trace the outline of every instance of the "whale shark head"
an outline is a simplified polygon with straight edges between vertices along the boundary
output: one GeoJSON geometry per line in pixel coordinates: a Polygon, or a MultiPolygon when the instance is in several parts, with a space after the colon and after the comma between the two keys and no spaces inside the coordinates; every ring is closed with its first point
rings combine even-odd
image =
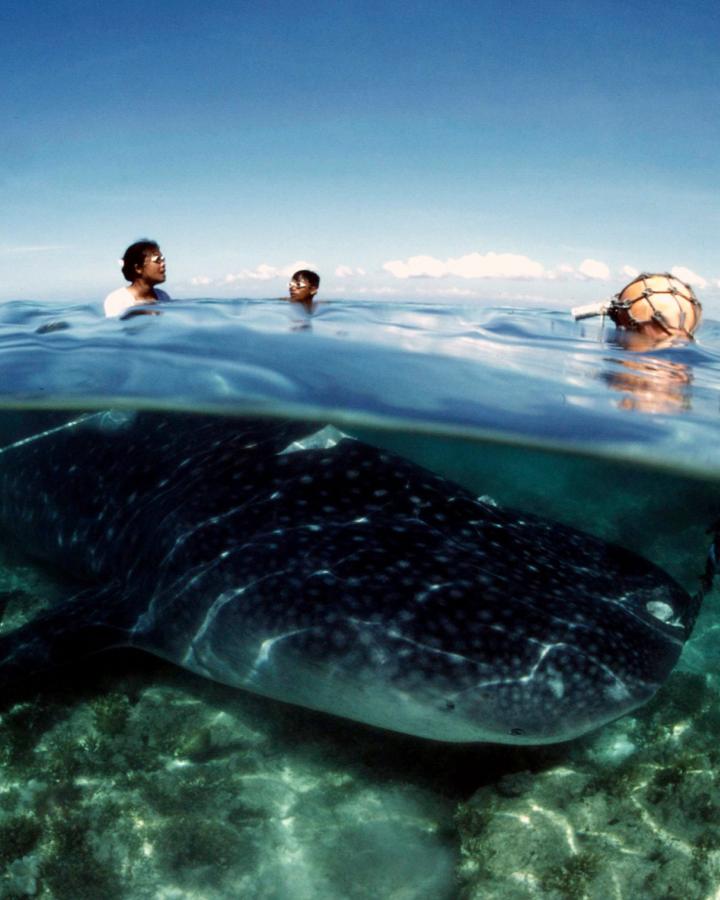
{"type": "MultiPolygon", "coordinates": [[[[338,608],[330,592],[320,591],[315,609],[275,628],[268,623],[259,629],[247,621],[248,587],[221,594],[187,650],[182,663],[203,675],[269,696],[387,728],[445,741],[497,741],[507,743],[545,743],[572,738],[618,717],[647,701],[666,678],[682,647],[682,631],[647,615],[638,617],[638,608],[648,605],[646,588],[600,599],[601,615],[587,615],[576,606],[547,622],[541,601],[524,603],[517,619],[518,603],[499,606],[485,588],[464,588],[452,583],[429,586],[432,599],[424,599],[421,589],[403,612],[367,611],[370,590],[380,597],[386,592],[363,583],[365,612],[338,608]]],[[[668,605],[682,599],[671,586],[656,586],[652,595],[668,605]]]]}

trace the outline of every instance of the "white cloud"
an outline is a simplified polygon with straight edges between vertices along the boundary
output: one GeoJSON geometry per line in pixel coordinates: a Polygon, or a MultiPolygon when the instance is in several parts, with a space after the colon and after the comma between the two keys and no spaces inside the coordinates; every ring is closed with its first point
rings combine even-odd
{"type": "Polygon", "coordinates": [[[558,280],[565,281],[579,278],[578,274],[572,266],[568,264],[560,264],[553,270],[548,270],[545,277],[549,280],[558,280]]]}
{"type": "Polygon", "coordinates": [[[474,253],[449,261],[450,273],[461,277],[470,278],[476,277],[487,278],[525,278],[535,279],[544,277],[545,271],[541,263],[532,260],[525,256],[515,254],[490,252],[484,255],[474,253]]]}
{"type": "Polygon", "coordinates": [[[358,267],[354,268],[346,265],[338,265],[335,270],[335,275],[340,278],[343,278],[355,276],[365,276],[366,272],[364,268],[358,267]]]}
{"type": "Polygon", "coordinates": [[[675,266],[669,271],[673,276],[695,287],[703,288],[707,287],[707,280],[690,269],[682,266],[675,266]]]}
{"type": "Polygon", "coordinates": [[[629,265],[626,265],[621,268],[621,274],[631,279],[634,279],[638,277],[640,273],[639,270],[634,267],[629,265]]]}
{"type": "Polygon", "coordinates": [[[278,278],[288,278],[295,272],[301,269],[313,269],[315,264],[300,260],[293,263],[278,267],[263,263],[259,265],[254,269],[242,269],[240,272],[227,274],[223,280],[223,284],[231,284],[244,281],[267,281],[278,278]]]}
{"type": "Polygon", "coordinates": [[[281,268],[280,273],[282,277],[290,277],[297,271],[304,269],[315,271],[317,267],[316,263],[304,260],[297,260],[294,262],[286,265],[281,268]]]}
{"type": "Polygon", "coordinates": [[[547,273],[541,263],[532,260],[525,256],[515,254],[489,252],[483,255],[476,252],[456,258],[450,258],[445,261],[426,255],[413,256],[404,261],[395,260],[384,263],[383,269],[398,278],[442,278],[450,275],[468,279],[473,278],[513,278],[530,279],[545,278],[547,273]]]}
{"type": "Polygon", "coordinates": [[[212,284],[212,279],[207,276],[195,276],[190,279],[190,283],[195,286],[203,286],[212,284]]]}
{"type": "Polygon", "coordinates": [[[400,260],[390,261],[383,264],[383,269],[398,278],[404,278],[426,277],[435,278],[442,277],[447,274],[446,265],[433,257],[421,255],[408,258],[405,262],[400,260]]]}
{"type": "Polygon", "coordinates": [[[588,258],[581,263],[578,270],[584,277],[595,280],[610,280],[610,269],[605,263],[588,258]]]}

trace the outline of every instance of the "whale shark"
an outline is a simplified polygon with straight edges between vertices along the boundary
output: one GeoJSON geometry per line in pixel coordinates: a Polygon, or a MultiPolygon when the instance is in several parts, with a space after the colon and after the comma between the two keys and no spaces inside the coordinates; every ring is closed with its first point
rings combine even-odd
{"type": "Polygon", "coordinates": [[[27,552],[71,575],[79,589],[0,639],[0,686],[109,647],[130,646],[155,654],[204,677],[265,696],[386,729],[440,741],[540,744],[568,741],[645,704],[669,676],[693,627],[700,603],[658,566],[630,551],[551,520],[499,506],[396,455],[317,423],[140,411],[48,415],[47,425],[21,437],[8,431],[0,455],[0,529],[27,552]]]}

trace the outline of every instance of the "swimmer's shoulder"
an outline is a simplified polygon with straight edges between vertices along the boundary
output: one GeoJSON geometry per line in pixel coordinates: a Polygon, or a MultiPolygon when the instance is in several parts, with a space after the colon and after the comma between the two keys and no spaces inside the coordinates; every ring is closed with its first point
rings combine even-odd
{"type": "Polygon", "coordinates": [[[104,301],[103,308],[106,317],[115,317],[119,316],[135,303],[135,298],[128,288],[124,287],[115,290],[107,295],[104,301]]]}

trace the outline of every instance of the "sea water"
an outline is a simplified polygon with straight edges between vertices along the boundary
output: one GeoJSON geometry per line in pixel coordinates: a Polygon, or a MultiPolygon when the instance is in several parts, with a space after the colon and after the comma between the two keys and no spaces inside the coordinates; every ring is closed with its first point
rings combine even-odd
{"type": "MultiPolygon", "coordinates": [[[[543,749],[439,745],[381,731],[245,695],[134,653],[107,654],[22,696],[5,698],[0,710],[0,898],[303,898],[714,897],[720,890],[720,790],[715,777],[718,761],[718,600],[710,594],[676,673],[648,706],[582,740],[543,749]]],[[[717,451],[720,379],[720,324],[706,320],[696,343],[636,349],[602,320],[578,323],[560,311],[437,304],[326,303],[311,317],[283,302],[205,300],[168,305],[160,315],[106,321],[94,307],[9,303],[0,308],[0,446],[33,437],[29,413],[41,423],[93,410],[106,410],[108,428],[136,409],[324,421],[367,441],[385,446],[495,501],[572,525],[645,555],[695,592],[709,541],[707,530],[720,516],[720,460],[717,451]]],[[[67,591],[58,573],[42,569],[27,555],[0,543],[3,631],[9,631],[67,591]]]]}

